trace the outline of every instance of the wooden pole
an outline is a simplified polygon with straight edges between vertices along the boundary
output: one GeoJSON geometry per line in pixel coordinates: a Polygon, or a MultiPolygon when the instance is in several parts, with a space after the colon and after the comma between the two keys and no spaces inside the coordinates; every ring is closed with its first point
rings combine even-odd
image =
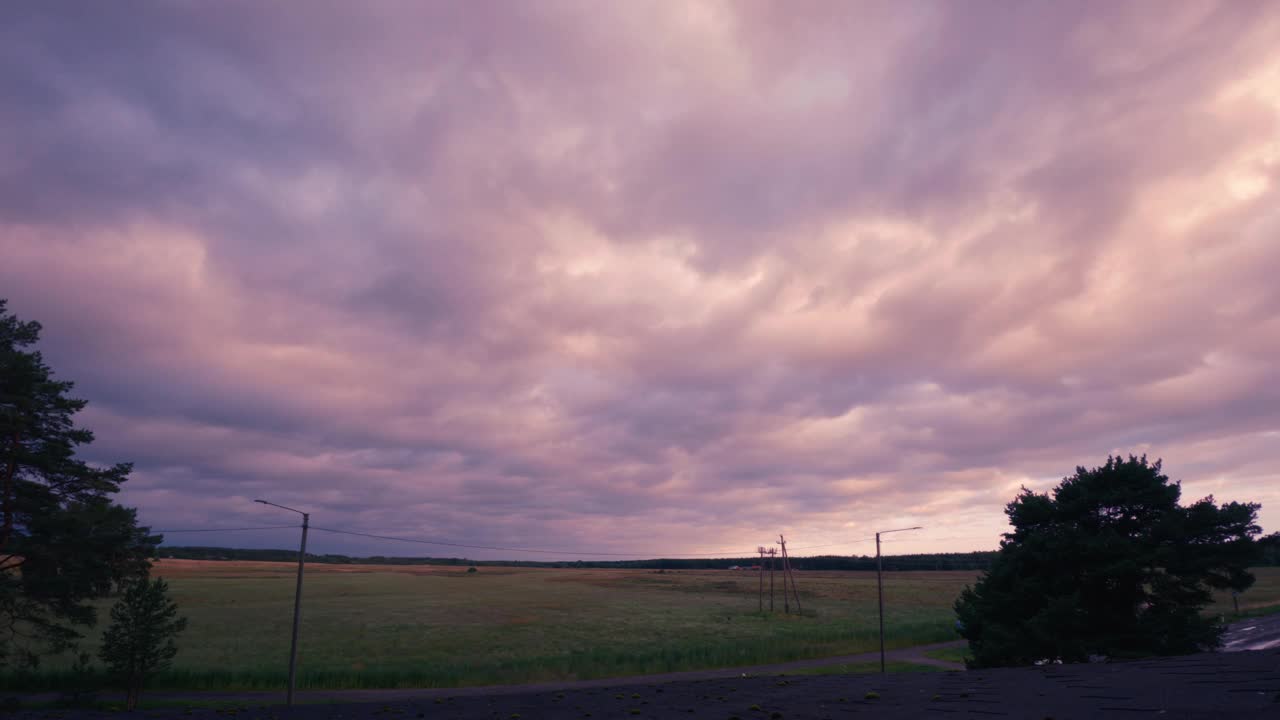
{"type": "MultiPolygon", "coordinates": [[[[785,545],[784,544],[781,555],[782,565],[782,580],[784,600],[784,612],[789,614],[789,607],[790,603],[787,586],[788,576],[786,561],[785,545]]],[[[782,537],[780,534],[780,542],[782,542],[782,537]]]]}
{"type": "Polygon", "coordinates": [[[769,577],[770,581],[769,585],[770,591],[770,613],[774,612],[774,563],[775,549],[770,547],[768,551],[769,561],[769,577]]]}
{"type": "Polygon", "coordinates": [[[758,546],[758,552],[760,557],[758,569],[759,581],[759,590],[758,594],[759,604],[759,612],[763,614],[763,592],[764,554],[765,548],[762,546],[758,546]]]}
{"type": "Polygon", "coordinates": [[[792,569],[789,562],[789,556],[786,550],[785,540],[780,534],[780,541],[782,548],[782,553],[784,573],[790,576],[791,589],[794,596],[797,607],[797,612],[802,612],[801,603],[798,594],[798,590],[792,569]]]}
{"type": "Polygon", "coordinates": [[[880,533],[876,532],[876,537],[877,581],[878,591],[879,625],[880,663],[880,670],[882,674],[885,672],[885,653],[883,607],[883,591],[881,550],[880,533]]]}

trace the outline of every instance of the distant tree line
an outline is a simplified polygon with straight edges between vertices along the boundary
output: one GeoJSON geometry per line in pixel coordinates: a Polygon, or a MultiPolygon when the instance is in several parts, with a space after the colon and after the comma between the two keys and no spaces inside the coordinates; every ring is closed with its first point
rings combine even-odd
{"type": "MultiPolygon", "coordinates": [[[[660,569],[668,570],[723,569],[733,566],[749,568],[759,563],[759,557],[675,559],[669,558],[611,561],[585,560],[573,561],[473,560],[465,558],[403,557],[373,556],[364,557],[335,554],[309,554],[306,562],[329,564],[408,565],[483,566],[569,568],[660,569]]],[[[881,558],[886,571],[984,570],[989,568],[996,554],[996,552],[935,553],[889,556],[881,558]]],[[[281,549],[250,549],[215,547],[162,546],[157,550],[160,558],[200,560],[294,562],[298,551],[281,549]]],[[[873,571],[877,568],[875,556],[825,556],[791,558],[793,569],[816,571],[831,570],[873,571]]]]}
{"type": "Polygon", "coordinates": [[[1280,532],[1276,532],[1259,539],[1258,543],[1260,548],[1260,559],[1259,566],[1280,566],[1280,532]]]}
{"type": "MultiPolygon", "coordinates": [[[[723,569],[734,565],[749,568],[759,563],[759,557],[678,559],[670,558],[611,561],[588,560],[570,561],[476,560],[465,558],[374,556],[354,556],[339,554],[307,554],[307,562],[327,564],[476,566],[571,568],[658,569],[723,569]]],[[[885,571],[977,571],[990,569],[998,551],[980,551],[964,553],[930,553],[884,556],[882,562],[885,571]]],[[[293,562],[297,561],[297,551],[286,549],[252,549],[206,546],[160,546],[157,557],[176,559],[238,561],[293,562]]],[[[834,570],[873,571],[877,568],[875,556],[823,556],[791,558],[793,568],[813,571],[834,570]]],[[[1280,533],[1274,533],[1259,540],[1260,558],[1255,566],[1280,566],[1280,533]]]]}

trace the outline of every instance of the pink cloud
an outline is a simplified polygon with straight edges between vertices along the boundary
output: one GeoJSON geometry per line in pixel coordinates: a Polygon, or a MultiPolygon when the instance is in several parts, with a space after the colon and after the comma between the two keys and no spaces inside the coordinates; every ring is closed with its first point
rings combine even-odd
{"type": "MultiPolygon", "coordinates": [[[[844,553],[869,548],[837,544],[899,520],[929,527],[901,550],[991,548],[1002,527],[1002,506],[1022,483],[1038,488],[1113,451],[1160,455],[1187,495],[1263,501],[1266,529],[1280,528],[1278,390],[1280,181],[1280,18],[1266,3],[1224,2],[1164,7],[1096,5],[1044,7],[739,3],[719,5],[385,7],[319,6],[304,19],[256,5],[138,11],[126,26],[113,14],[25,10],[0,30],[0,79],[17,90],[0,113],[0,131],[21,141],[0,152],[0,292],[21,316],[44,321],[48,359],[89,398],[101,458],[138,461],[128,497],[156,527],[256,517],[256,493],[311,507],[326,524],[397,535],[653,554],[760,544],[779,532],[844,553]]],[[[429,550],[363,545],[371,552],[429,550]]]]}

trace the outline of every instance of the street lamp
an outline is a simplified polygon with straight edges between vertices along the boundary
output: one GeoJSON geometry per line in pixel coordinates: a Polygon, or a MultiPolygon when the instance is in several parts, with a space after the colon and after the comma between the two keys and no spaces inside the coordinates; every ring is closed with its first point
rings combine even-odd
{"type": "Polygon", "coordinates": [[[301,542],[298,563],[292,631],[290,657],[288,674],[287,705],[293,706],[296,677],[296,665],[297,657],[300,611],[306,543],[309,524],[309,514],[292,508],[256,498],[255,502],[275,507],[303,515],[301,542]]]}
{"type": "Polygon", "coordinates": [[[883,595],[881,549],[880,535],[884,534],[922,529],[922,527],[915,527],[881,531],[875,533],[876,542],[877,576],[879,612],[880,668],[882,675],[885,671],[885,653],[883,595]]]}

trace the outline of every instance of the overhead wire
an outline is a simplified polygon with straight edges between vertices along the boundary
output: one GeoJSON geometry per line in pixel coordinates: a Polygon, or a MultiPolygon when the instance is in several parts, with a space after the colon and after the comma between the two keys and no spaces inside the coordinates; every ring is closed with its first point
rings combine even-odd
{"type": "Polygon", "coordinates": [[[828,547],[850,545],[862,541],[874,539],[875,535],[870,535],[840,542],[792,548],[792,550],[804,550],[828,547]]]}
{"type": "Polygon", "coordinates": [[[161,529],[149,530],[153,533],[163,534],[186,533],[238,532],[243,531],[263,530],[286,529],[295,529],[301,527],[300,525],[279,525],[277,526],[239,527],[235,528],[209,528],[187,529],[161,529]]]}
{"type": "Polygon", "coordinates": [[[747,557],[755,555],[755,551],[734,550],[708,551],[697,553],[654,554],[645,552],[578,551],[572,550],[532,548],[470,544],[439,540],[428,540],[382,535],[370,533],[312,526],[311,529],[325,532],[392,541],[447,547],[541,554],[572,555],[576,556],[649,557],[665,558],[688,557],[702,558],[711,555],[720,555],[728,557],[747,557]]]}
{"type": "MultiPolygon", "coordinates": [[[[432,540],[402,537],[310,525],[311,530],[329,533],[406,543],[475,550],[484,550],[535,554],[588,557],[665,558],[710,558],[716,556],[724,558],[744,558],[753,557],[757,551],[751,550],[719,550],[688,553],[669,553],[598,551],[520,547],[464,543],[445,540],[432,540]]],[[[159,534],[237,532],[288,529],[296,529],[301,525],[276,525],[226,528],[195,528],[161,529],[150,531],[159,534]]],[[[869,535],[838,542],[790,548],[797,551],[843,546],[874,539],[876,535],[869,535]]],[[[980,539],[976,537],[966,538],[952,538],[941,539],[980,539]]]]}

